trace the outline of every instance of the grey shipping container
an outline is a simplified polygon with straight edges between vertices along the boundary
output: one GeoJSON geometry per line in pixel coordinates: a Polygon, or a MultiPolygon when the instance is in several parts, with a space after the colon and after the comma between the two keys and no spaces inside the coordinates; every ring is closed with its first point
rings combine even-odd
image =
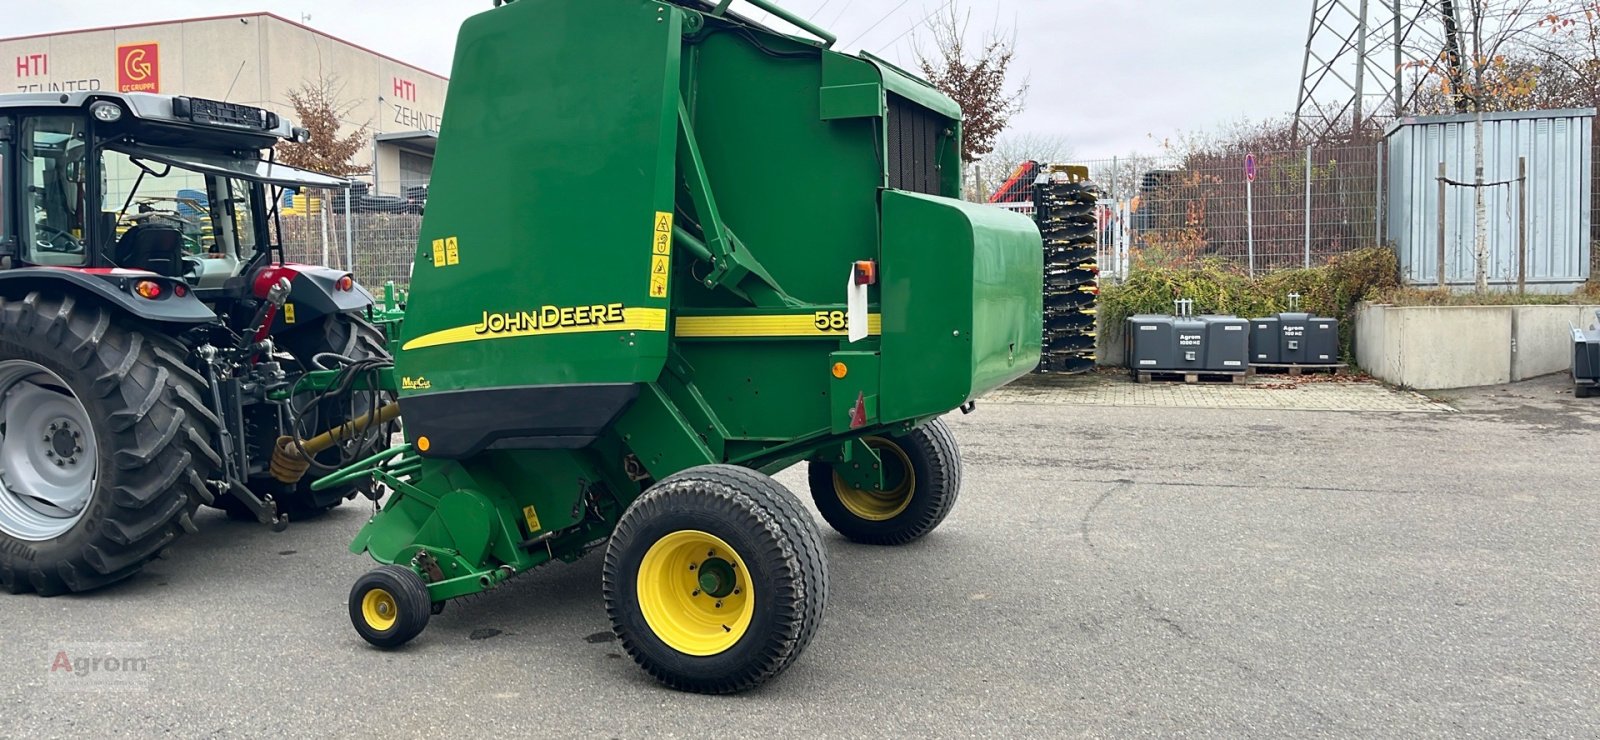
{"type": "MultiPolygon", "coordinates": [[[[1483,114],[1484,193],[1487,209],[1487,277],[1490,285],[1502,289],[1516,287],[1520,271],[1530,292],[1568,292],[1582,285],[1590,276],[1593,125],[1595,109],[1573,109],[1483,114]],[[1520,160],[1526,163],[1526,218],[1522,213],[1520,160]]],[[[1472,114],[1401,118],[1385,131],[1385,239],[1396,246],[1402,277],[1412,284],[1438,285],[1442,227],[1446,286],[1473,287],[1476,277],[1474,192],[1475,122],[1472,114]],[[1440,166],[1447,181],[1441,203],[1440,166]]]]}

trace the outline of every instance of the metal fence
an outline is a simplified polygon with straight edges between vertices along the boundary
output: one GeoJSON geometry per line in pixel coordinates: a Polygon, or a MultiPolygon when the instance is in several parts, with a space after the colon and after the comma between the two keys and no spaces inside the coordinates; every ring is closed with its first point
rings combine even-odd
{"type": "Polygon", "coordinates": [[[409,281],[421,227],[421,200],[418,189],[424,184],[409,182],[402,186],[385,184],[373,194],[358,191],[348,198],[341,192],[286,193],[280,206],[281,236],[288,261],[351,269],[362,283],[374,289],[389,280],[404,285],[409,281]]]}
{"type": "MultiPolygon", "coordinates": [[[[1319,263],[1332,255],[1380,243],[1379,141],[1355,145],[1322,147],[1296,151],[1255,153],[1255,180],[1249,183],[1244,166],[1247,153],[1134,156],[1073,162],[1085,166],[1104,193],[1100,203],[1099,267],[1106,278],[1118,279],[1136,264],[1182,265],[1220,258],[1257,271],[1319,263]]],[[[404,285],[409,278],[421,225],[419,183],[385,183],[372,194],[357,193],[348,199],[338,193],[286,196],[282,213],[283,241],[289,260],[352,269],[363,283],[374,287],[391,280],[404,285]]],[[[1004,204],[1007,208],[1031,214],[1032,203],[1004,204]]]]}
{"type": "MultiPolygon", "coordinates": [[[[1117,279],[1137,264],[1179,266],[1219,258],[1252,272],[1320,264],[1330,256],[1381,243],[1381,146],[1375,141],[1286,151],[1134,156],[1071,162],[1088,167],[1091,179],[1102,189],[1100,266],[1103,276],[1117,279]]],[[[1014,210],[1030,212],[1030,204],[1003,204],[1014,210]]]]}

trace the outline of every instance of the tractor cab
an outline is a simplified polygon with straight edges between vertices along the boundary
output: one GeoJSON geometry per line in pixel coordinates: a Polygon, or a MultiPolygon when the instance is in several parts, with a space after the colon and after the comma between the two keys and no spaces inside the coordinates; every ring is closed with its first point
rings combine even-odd
{"type": "Polygon", "coordinates": [[[267,110],[189,97],[98,93],[0,95],[0,268],[47,267],[102,272],[115,269],[145,271],[186,283],[203,299],[230,297],[248,290],[246,275],[271,260],[274,187],[344,188],[346,180],[273,163],[270,149],[281,140],[305,141],[307,134],[267,110]]]}

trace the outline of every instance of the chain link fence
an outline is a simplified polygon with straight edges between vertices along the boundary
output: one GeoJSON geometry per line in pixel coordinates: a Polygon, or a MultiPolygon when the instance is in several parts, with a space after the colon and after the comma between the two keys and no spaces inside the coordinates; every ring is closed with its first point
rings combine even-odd
{"type": "MultiPolygon", "coordinates": [[[[1371,141],[1284,151],[1138,155],[1071,162],[1088,167],[1091,179],[1100,187],[1098,263],[1103,276],[1117,280],[1136,265],[1181,266],[1216,258],[1256,272],[1320,264],[1329,257],[1384,242],[1380,142],[1371,141]],[[1253,154],[1255,180],[1247,178],[1246,158],[1253,154]]],[[[285,194],[281,207],[282,237],[288,260],[351,269],[368,286],[408,282],[419,235],[425,183],[385,183],[375,194],[359,189],[348,199],[341,193],[285,194]]],[[[996,205],[1031,214],[1032,202],[996,205]]]]}
{"type": "Polygon", "coordinates": [[[358,185],[348,198],[344,192],[284,193],[280,204],[281,235],[287,261],[323,265],[351,270],[363,284],[374,290],[389,280],[404,286],[409,281],[421,227],[423,205],[426,198],[426,183],[409,182],[402,184],[386,184],[375,193],[358,185]]]}
{"type": "MultiPolygon", "coordinates": [[[[1140,155],[1070,162],[1088,168],[1090,177],[1102,191],[1098,209],[1101,240],[1099,266],[1105,276],[1116,280],[1136,265],[1182,266],[1216,258],[1255,272],[1320,264],[1331,256],[1382,243],[1381,143],[1373,141],[1283,151],[1140,155]]],[[[1028,214],[1031,203],[996,204],[1028,214]]]]}

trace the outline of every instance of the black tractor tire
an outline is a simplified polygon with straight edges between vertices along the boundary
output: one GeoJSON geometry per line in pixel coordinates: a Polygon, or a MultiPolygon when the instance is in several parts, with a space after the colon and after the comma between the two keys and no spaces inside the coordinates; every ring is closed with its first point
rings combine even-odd
{"type": "Polygon", "coordinates": [[[603,567],[603,594],[613,629],[628,654],[653,678],[676,690],[713,694],[735,693],[757,687],[787,669],[803,651],[820,625],[829,590],[829,573],[816,522],[791,493],[763,473],[731,465],[703,465],[673,475],[651,486],[623,515],[607,546],[603,567]]]}
{"type": "Polygon", "coordinates": [[[902,435],[886,437],[869,437],[865,440],[883,459],[887,491],[869,491],[852,488],[836,475],[832,464],[825,461],[809,462],[809,485],[815,504],[825,520],[840,534],[857,543],[880,545],[903,545],[925,536],[941,524],[955,505],[961,484],[962,468],[959,451],[953,435],[942,419],[935,419],[902,435]]]}
{"type": "Polygon", "coordinates": [[[49,596],[99,588],[131,576],[183,534],[196,531],[192,517],[198,506],[214,499],[206,481],[223,464],[214,446],[219,421],[203,400],[207,396],[205,379],[185,363],[186,348],[149,327],[138,326],[98,302],[71,294],[51,295],[35,291],[18,300],[0,298],[0,360],[19,360],[43,367],[59,378],[88,414],[98,463],[91,493],[80,520],[52,539],[31,542],[0,531],[0,590],[49,596]]]}
{"type": "Polygon", "coordinates": [[[348,602],[349,614],[353,625],[360,636],[374,646],[388,649],[400,646],[416,637],[425,629],[434,610],[425,583],[417,573],[406,567],[391,564],[381,566],[365,574],[353,585],[348,602]]]}
{"type": "Polygon", "coordinates": [[[1577,398],[1589,398],[1595,395],[1596,385],[1578,384],[1574,386],[1574,396],[1577,398]]]}
{"type": "MultiPolygon", "coordinates": [[[[314,368],[313,360],[318,354],[329,352],[358,360],[389,357],[383,332],[355,314],[332,314],[316,323],[285,333],[276,339],[279,347],[287,351],[306,368],[314,368]]],[[[311,485],[319,476],[315,468],[290,489],[269,475],[252,476],[247,484],[258,495],[269,494],[274,497],[280,514],[286,515],[291,522],[315,519],[346,501],[371,490],[371,481],[355,482],[318,492],[311,491],[311,485]]],[[[315,435],[349,421],[350,409],[348,398],[323,402],[307,420],[307,433],[315,435]]],[[[225,511],[230,518],[241,521],[256,521],[255,515],[233,496],[225,494],[217,497],[217,506],[225,511]]],[[[356,460],[388,448],[393,425],[389,424],[383,433],[370,436],[373,442],[356,453],[356,460]]],[[[318,463],[332,467],[340,464],[340,450],[330,449],[315,457],[318,463]]],[[[395,400],[388,394],[380,394],[380,406],[395,400]]]]}

